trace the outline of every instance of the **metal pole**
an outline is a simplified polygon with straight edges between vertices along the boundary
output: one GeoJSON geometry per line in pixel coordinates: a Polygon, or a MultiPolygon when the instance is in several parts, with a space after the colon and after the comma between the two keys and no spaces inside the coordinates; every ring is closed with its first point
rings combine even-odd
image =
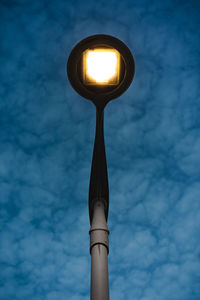
{"type": "Polygon", "coordinates": [[[109,203],[109,194],[108,181],[106,157],[104,138],[104,130],[103,121],[104,113],[103,109],[96,109],[96,132],[94,146],[92,163],[90,181],[89,196],[89,200],[90,230],[90,243],[91,265],[91,300],[109,300],[109,291],[108,268],[108,260],[107,258],[109,250],[109,244],[108,239],[109,231],[107,226],[107,222],[109,203]]]}
{"type": "Polygon", "coordinates": [[[94,205],[94,209],[92,223],[90,231],[90,242],[91,264],[91,300],[109,300],[109,289],[108,268],[108,261],[107,257],[109,250],[109,245],[108,236],[109,232],[106,221],[105,214],[104,205],[102,201],[97,201],[94,205]]]}

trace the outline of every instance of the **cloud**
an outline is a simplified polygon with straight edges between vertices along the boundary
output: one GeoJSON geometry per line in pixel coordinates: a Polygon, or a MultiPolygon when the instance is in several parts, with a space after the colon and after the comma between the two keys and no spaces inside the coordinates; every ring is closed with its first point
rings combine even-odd
{"type": "Polygon", "coordinates": [[[196,1],[123,1],[119,2],[113,1],[31,1],[18,1],[1,1],[1,31],[0,61],[1,65],[0,106],[0,203],[1,246],[0,251],[1,275],[0,299],[13,299],[84,300],[89,298],[90,288],[90,273],[88,195],[89,180],[95,129],[95,110],[92,104],[75,93],[67,80],[66,63],[70,51],[79,40],[93,34],[102,33],[113,35],[123,40],[133,53],[136,64],[136,73],[133,83],[125,94],[108,105],[105,111],[105,135],[110,191],[110,203],[108,224],[110,231],[109,275],[111,299],[166,300],[196,300],[200,298],[199,232],[200,228],[199,183],[199,42],[198,34],[200,6],[196,1]]]}

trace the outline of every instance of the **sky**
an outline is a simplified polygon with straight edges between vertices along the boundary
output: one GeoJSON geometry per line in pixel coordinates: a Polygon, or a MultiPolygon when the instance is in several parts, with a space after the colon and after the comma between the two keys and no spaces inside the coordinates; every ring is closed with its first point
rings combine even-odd
{"type": "Polygon", "coordinates": [[[111,300],[200,300],[200,294],[200,123],[200,100],[199,96],[200,70],[200,4],[198,0],[122,0],[97,0],[49,1],[39,0],[0,0],[0,7],[0,202],[0,300],[85,300],[90,298],[90,273],[88,192],[95,128],[95,107],[91,102],[82,98],[71,87],[66,74],[66,63],[71,50],[80,40],[94,34],[109,34],[121,39],[130,48],[135,60],[135,77],[130,87],[122,96],[108,104],[105,110],[105,139],[109,179],[110,199],[108,226],[110,231],[109,276],[111,300]]]}

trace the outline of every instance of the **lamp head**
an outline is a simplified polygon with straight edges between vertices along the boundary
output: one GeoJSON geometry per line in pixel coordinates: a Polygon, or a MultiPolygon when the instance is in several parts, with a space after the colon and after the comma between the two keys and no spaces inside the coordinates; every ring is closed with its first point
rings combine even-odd
{"type": "Polygon", "coordinates": [[[118,97],[125,92],[131,83],[133,78],[135,69],[134,60],[130,51],[124,43],[116,38],[111,36],[98,34],[87,38],[78,43],[73,49],[68,59],[67,68],[68,77],[74,89],[83,97],[90,100],[95,104],[97,108],[104,108],[107,103],[111,100],[118,97]]]}

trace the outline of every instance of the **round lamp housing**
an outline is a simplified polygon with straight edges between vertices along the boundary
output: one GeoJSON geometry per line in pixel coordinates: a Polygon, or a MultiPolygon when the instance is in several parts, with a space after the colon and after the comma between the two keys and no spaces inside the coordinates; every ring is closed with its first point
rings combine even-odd
{"type": "Polygon", "coordinates": [[[69,80],[73,88],[83,97],[90,100],[99,108],[104,108],[109,101],[118,97],[126,91],[132,82],[135,70],[135,66],[133,57],[128,47],[121,41],[113,36],[98,34],[86,38],[79,42],[73,49],[69,57],[67,64],[67,72],[69,80]]]}

